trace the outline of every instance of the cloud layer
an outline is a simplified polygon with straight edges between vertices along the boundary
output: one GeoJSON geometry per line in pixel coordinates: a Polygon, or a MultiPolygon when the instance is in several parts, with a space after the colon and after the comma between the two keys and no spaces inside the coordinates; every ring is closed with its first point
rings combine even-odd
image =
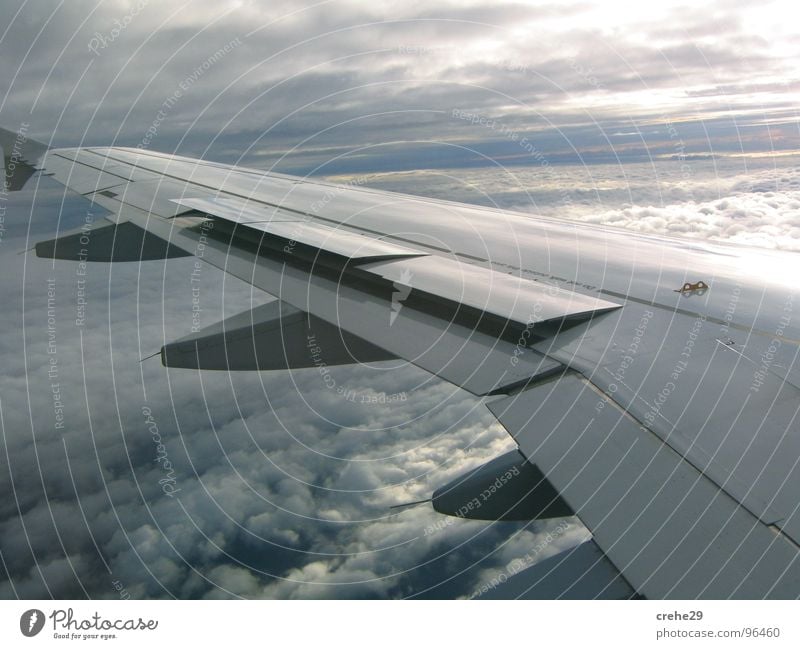
{"type": "MultiPolygon", "coordinates": [[[[722,2],[706,7],[563,3],[318,3],[96,3],[87,1],[50,6],[5,2],[8,25],[0,36],[4,93],[0,107],[0,125],[10,128],[29,122],[31,135],[58,145],[115,144],[171,151],[346,181],[357,174],[375,187],[621,226],[632,230],[800,250],[800,176],[793,153],[798,148],[796,35],[781,3],[753,6],[722,2]]],[[[137,362],[191,329],[190,261],[89,267],[86,325],[76,326],[77,268],[17,254],[41,239],[82,224],[90,207],[44,180],[31,191],[4,197],[0,260],[3,277],[0,400],[2,439],[0,526],[0,597],[119,597],[120,589],[134,597],[468,597],[545,539],[559,523],[493,524],[441,518],[426,505],[397,511],[389,506],[428,497],[436,487],[514,446],[481,402],[412,367],[335,368],[334,377],[352,399],[327,388],[315,370],[260,375],[164,370],[156,358],[137,362]],[[404,400],[381,402],[381,395],[401,395],[404,400]]],[[[203,277],[203,325],[236,313],[265,299],[210,268],[203,277]]],[[[586,536],[577,523],[539,553],[542,559],[586,536]]]]}

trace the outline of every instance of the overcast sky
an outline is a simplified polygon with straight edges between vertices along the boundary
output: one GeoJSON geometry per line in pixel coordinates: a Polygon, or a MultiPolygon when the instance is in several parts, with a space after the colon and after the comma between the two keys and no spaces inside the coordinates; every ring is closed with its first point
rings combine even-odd
{"type": "Polygon", "coordinates": [[[695,154],[797,149],[800,49],[792,2],[723,1],[710,3],[552,2],[189,2],[136,2],[90,2],[4,3],[8,24],[0,42],[3,87],[8,89],[0,107],[4,122],[31,121],[33,135],[58,144],[140,144],[165,103],[176,96],[147,144],[151,149],[187,152],[224,160],[240,159],[303,172],[450,167],[483,163],[482,154],[513,164],[529,164],[529,158],[507,134],[527,134],[552,162],[676,155],[678,145],[695,154]],[[452,114],[454,109],[495,120],[490,128],[452,114]]]}
{"type": "MultiPolygon", "coordinates": [[[[301,174],[329,175],[370,174],[371,185],[557,215],[565,187],[575,195],[573,216],[649,232],[668,232],[800,249],[800,176],[790,161],[798,146],[797,103],[800,42],[790,2],[640,3],[229,2],[134,2],[0,3],[5,19],[0,36],[0,126],[13,130],[28,122],[30,136],[58,146],[103,145],[138,146],[301,174]],[[691,178],[662,165],[682,159],[693,160],[691,178]],[[542,161],[564,171],[542,175],[542,161]],[[522,136],[534,145],[534,153],[519,146],[522,136]]],[[[489,524],[442,518],[424,506],[393,513],[390,505],[428,497],[436,487],[514,446],[482,402],[410,366],[394,371],[336,367],[335,380],[358,396],[404,395],[402,402],[354,404],[327,390],[315,371],[272,374],[166,371],[157,360],[137,361],[189,332],[191,260],[92,266],[87,283],[87,324],[74,327],[75,266],[19,254],[36,242],[102,212],[46,180],[6,199],[0,241],[2,282],[0,410],[0,597],[119,597],[119,588],[136,597],[467,597],[536,546],[541,559],[586,537],[576,521],[564,533],[557,523],[489,524]],[[57,363],[67,426],[54,427],[46,312],[49,279],[56,285],[57,363]],[[145,408],[156,423],[175,473],[175,498],[164,494],[164,462],[157,459],[145,408]],[[555,529],[555,539],[541,547],[540,539],[555,529]]],[[[203,282],[220,301],[204,315],[211,322],[265,300],[241,283],[209,271],[203,282]]]]}

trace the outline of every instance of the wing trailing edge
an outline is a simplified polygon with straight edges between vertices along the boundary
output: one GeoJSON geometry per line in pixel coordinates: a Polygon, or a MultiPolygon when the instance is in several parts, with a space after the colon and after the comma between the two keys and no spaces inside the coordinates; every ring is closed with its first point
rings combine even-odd
{"type": "Polygon", "coordinates": [[[190,254],[130,222],[105,224],[82,228],[75,232],[37,243],[35,249],[37,257],[82,262],[137,262],[190,256],[190,254]]]}
{"type": "Polygon", "coordinates": [[[689,462],[579,374],[572,371],[543,382],[526,391],[491,402],[489,408],[517,442],[523,455],[537,465],[593,534],[596,543],[641,596],[658,599],[735,598],[795,598],[800,590],[800,555],[795,545],[758,519],[689,462]]]}
{"type": "Polygon", "coordinates": [[[567,523],[561,523],[552,531],[543,534],[545,547],[541,550],[535,549],[525,555],[508,563],[498,575],[477,587],[473,594],[473,599],[528,599],[532,600],[635,599],[640,598],[593,540],[589,540],[547,558],[541,556],[568,527],[567,523]]]}

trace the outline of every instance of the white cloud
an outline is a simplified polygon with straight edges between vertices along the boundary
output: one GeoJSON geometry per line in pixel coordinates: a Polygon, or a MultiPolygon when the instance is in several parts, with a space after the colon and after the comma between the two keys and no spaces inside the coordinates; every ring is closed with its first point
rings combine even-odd
{"type": "Polygon", "coordinates": [[[716,240],[783,250],[800,251],[800,169],[787,169],[753,174],[752,179],[739,181],[730,188],[730,193],[719,199],[699,202],[689,201],[659,206],[636,206],[602,211],[595,214],[580,216],[581,220],[594,223],[613,225],[639,232],[677,236],[686,238],[716,240]]]}

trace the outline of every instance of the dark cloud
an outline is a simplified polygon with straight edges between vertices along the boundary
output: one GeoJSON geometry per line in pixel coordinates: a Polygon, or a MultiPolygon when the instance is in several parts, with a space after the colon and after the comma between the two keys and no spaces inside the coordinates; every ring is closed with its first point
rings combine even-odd
{"type": "MultiPolygon", "coordinates": [[[[8,91],[1,109],[6,121],[17,122],[34,107],[32,132],[61,144],[116,142],[136,146],[166,101],[192,76],[196,77],[161,122],[150,147],[199,154],[213,141],[214,151],[257,141],[268,150],[288,151],[301,145],[347,147],[401,140],[451,139],[474,142],[491,139],[491,133],[478,134],[468,125],[429,120],[430,114],[460,108],[502,117],[512,109],[515,120],[535,125],[545,114],[550,131],[572,124],[578,106],[598,136],[623,115],[637,122],[667,117],[677,123],[722,103],[731,116],[741,115],[748,91],[732,105],[728,88],[735,86],[760,93],[762,116],[769,117],[775,99],[790,91],[777,81],[797,67],[780,46],[793,35],[775,30],[769,36],[753,25],[747,8],[723,3],[699,8],[666,5],[647,12],[581,3],[529,5],[513,3],[435,7],[410,4],[402,8],[348,3],[307,8],[293,3],[252,3],[237,8],[193,3],[191,9],[148,3],[134,16],[133,5],[86,2],[60,4],[57,10],[24,6],[0,44],[5,64],[2,71],[8,91]],[[198,75],[195,71],[229,43],[239,43],[198,75]],[[357,128],[338,128],[356,118],[357,128]]],[[[576,132],[571,143],[578,150],[589,144],[576,132]]]]}

